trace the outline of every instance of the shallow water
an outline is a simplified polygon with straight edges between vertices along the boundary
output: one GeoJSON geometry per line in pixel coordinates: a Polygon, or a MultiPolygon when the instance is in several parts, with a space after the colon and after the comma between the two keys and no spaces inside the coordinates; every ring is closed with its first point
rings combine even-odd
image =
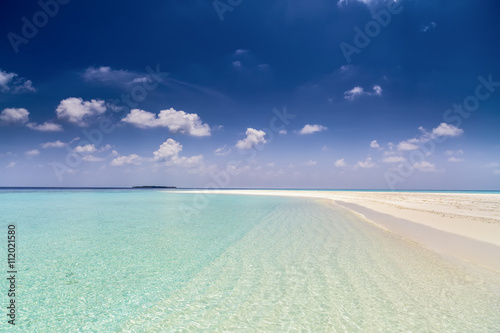
{"type": "MultiPolygon", "coordinates": [[[[0,232],[6,233],[8,223],[16,223],[18,233],[18,329],[25,332],[78,331],[166,332],[183,330],[232,331],[397,332],[500,332],[500,275],[484,269],[445,258],[372,225],[330,201],[296,198],[220,195],[206,195],[208,206],[187,217],[179,207],[191,207],[195,194],[164,193],[160,191],[121,191],[115,190],[53,191],[0,191],[0,232]]],[[[0,330],[8,326],[5,319],[0,322],[0,330]]],[[[2,305],[7,303],[6,293],[2,292],[2,305]]],[[[6,253],[4,241],[1,250],[6,253]]]]}

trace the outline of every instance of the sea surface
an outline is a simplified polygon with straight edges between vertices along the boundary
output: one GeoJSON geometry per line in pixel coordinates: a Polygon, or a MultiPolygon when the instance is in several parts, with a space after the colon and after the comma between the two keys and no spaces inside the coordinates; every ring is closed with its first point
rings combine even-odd
{"type": "Polygon", "coordinates": [[[0,194],[0,242],[1,246],[0,273],[1,312],[0,331],[41,332],[157,332],[200,331],[277,332],[500,332],[500,274],[437,254],[380,228],[328,200],[284,197],[179,193],[156,190],[123,190],[1,189],[0,194]],[[7,324],[7,236],[8,225],[16,225],[16,327],[7,324]]]}

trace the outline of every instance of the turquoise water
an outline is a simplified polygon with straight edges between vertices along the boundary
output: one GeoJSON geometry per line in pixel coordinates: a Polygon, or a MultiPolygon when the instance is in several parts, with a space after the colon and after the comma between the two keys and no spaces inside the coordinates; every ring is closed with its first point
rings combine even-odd
{"type": "MultiPolygon", "coordinates": [[[[198,211],[185,216],[185,207],[192,207],[196,194],[165,193],[161,191],[107,190],[57,190],[0,191],[0,232],[7,236],[7,224],[16,223],[18,240],[18,274],[17,278],[18,330],[24,332],[116,332],[230,331],[398,332],[500,332],[500,275],[471,265],[445,258],[378,228],[328,201],[299,198],[217,195],[206,195],[207,201],[198,211]]],[[[2,278],[2,309],[7,305],[7,281],[2,278]]],[[[2,313],[0,331],[10,328],[2,313]]],[[[7,253],[5,241],[1,241],[2,253],[7,253]]]]}

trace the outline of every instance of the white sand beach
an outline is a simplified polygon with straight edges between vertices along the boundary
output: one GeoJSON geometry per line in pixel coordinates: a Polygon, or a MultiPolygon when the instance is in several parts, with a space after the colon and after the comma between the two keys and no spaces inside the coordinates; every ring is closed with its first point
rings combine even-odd
{"type": "Polygon", "coordinates": [[[214,193],[248,195],[270,195],[317,198],[330,199],[374,223],[409,240],[413,241],[444,255],[450,256],[474,263],[500,272],[500,195],[496,194],[402,192],[323,191],[260,190],[207,190],[203,191],[185,191],[189,193],[214,193]]]}

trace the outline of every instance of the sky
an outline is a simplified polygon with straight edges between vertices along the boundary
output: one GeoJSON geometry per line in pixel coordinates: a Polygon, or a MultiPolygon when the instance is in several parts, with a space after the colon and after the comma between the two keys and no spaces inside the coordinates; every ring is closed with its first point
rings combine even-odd
{"type": "Polygon", "coordinates": [[[0,5],[0,186],[111,186],[158,185],[203,188],[277,188],[499,190],[500,184],[500,24],[500,2],[492,0],[274,0],[194,0],[170,1],[148,0],[142,2],[53,0],[23,1],[5,0],[0,5]]]}

